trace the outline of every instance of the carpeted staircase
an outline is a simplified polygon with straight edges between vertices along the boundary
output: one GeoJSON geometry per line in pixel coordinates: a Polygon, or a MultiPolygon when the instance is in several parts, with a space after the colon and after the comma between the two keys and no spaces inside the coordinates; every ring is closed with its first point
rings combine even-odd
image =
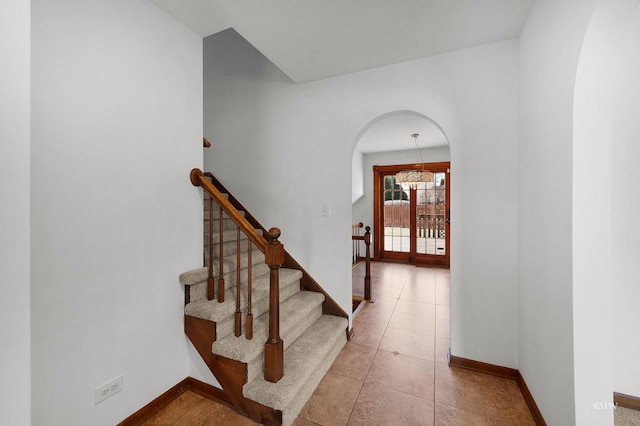
{"type": "MultiPolygon", "coordinates": [[[[183,273],[179,282],[187,287],[188,301],[185,306],[185,329],[227,394],[231,402],[240,413],[266,424],[278,423],[280,418],[284,426],[292,423],[346,342],[348,318],[323,314],[324,293],[300,290],[304,271],[280,267],[279,278],[280,306],[280,335],[284,343],[284,375],[276,384],[266,381],[263,374],[265,343],[268,338],[270,270],[265,263],[265,255],[253,246],[249,264],[248,239],[240,232],[240,265],[237,258],[238,236],[236,224],[223,212],[223,258],[225,291],[224,302],[219,303],[217,291],[214,300],[207,300],[207,289],[209,254],[209,199],[205,191],[205,248],[205,267],[183,273]],[[247,307],[247,285],[249,266],[252,277],[252,309],[254,321],[253,339],[249,340],[244,335],[247,307]],[[240,270],[242,322],[243,334],[236,338],[234,331],[234,318],[236,311],[236,286],[238,266],[240,270]],[[200,324],[198,330],[209,328],[214,335],[209,341],[188,324],[200,324]],[[206,353],[206,347],[210,344],[211,354],[206,353]],[[258,414],[263,410],[270,414],[258,414]]],[[[220,264],[219,225],[220,210],[214,202],[213,215],[213,243],[212,269],[217,278],[220,264]]]]}

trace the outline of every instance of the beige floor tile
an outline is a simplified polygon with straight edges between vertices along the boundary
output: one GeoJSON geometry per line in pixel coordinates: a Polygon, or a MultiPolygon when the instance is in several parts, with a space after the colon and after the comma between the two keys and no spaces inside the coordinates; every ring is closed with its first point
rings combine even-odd
{"type": "Polygon", "coordinates": [[[205,398],[191,391],[185,391],[150,418],[144,422],[144,426],[151,426],[172,425],[189,410],[205,399],[205,398]]]}
{"type": "Polygon", "coordinates": [[[235,426],[252,426],[257,424],[249,419],[239,415],[230,408],[220,404],[211,404],[210,401],[204,400],[197,404],[192,408],[177,421],[173,424],[176,426],[212,426],[216,425],[235,426]]]}
{"type": "Polygon", "coordinates": [[[369,303],[362,308],[362,309],[355,318],[354,323],[359,322],[366,322],[366,323],[382,325],[386,326],[390,318],[393,313],[393,309],[381,309],[371,308],[369,303]]]}
{"type": "Polygon", "coordinates": [[[433,361],[435,348],[435,336],[425,336],[417,335],[413,333],[401,330],[388,328],[385,333],[379,346],[379,350],[384,350],[390,352],[397,352],[406,355],[422,359],[433,361]]]}
{"type": "Polygon", "coordinates": [[[450,320],[436,319],[435,323],[436,321],[435,333],[437,337],[448,338],[450,338],[450,320]]]}
{"type": "Polygon", "coordinates": [[[395,299],[399,298],[402,291],[402,287],[393,287],[383,286],[372,284],[372,297],[382,297],[395,298],[395,299]]]}
{"type": "Polygon", "coordinates": [[[394,310],[398,301],[398,298],[393,298],[381,296],[372,295],[372,297],[376,301],[368,304],[368,307],[373,309],[394,310]]]}
{"type": "Polygon", "coordinates": [[[416,426],[429,426],[434,425],[434,402],[385,388],[372,383],[365,383],[352,412],[348,425],[387,426],[391,425],[416,426]]]}
{"type": "Polygon", "coordinates": [[[408,266],[408,276],[412,278],[428,279],[433,280],[435,279],[437,272],[436,268],[425,267],[413,266],[408,266]]]}
{"type": "Polygon", "coordinates": [[[435,323],[436,324],[435,318],[427,316],[403,312],[394,311],[387,325],[387,327],[411,332],[417,335],[436,335],[435,323]]]}
{"type": "Polygon", "coordinates": [[[448,355],[450,347],[450,339],[438,337],[435,338],[435,363],[448,364],[448,355]]]}
{"type": "Polygon", "coordinates": [[[375,284],[383,285],[387,287],[402,289],[404,285],[407,277],[401,274],[396,275],[390,274],[375,274],[375,273],[371,275],[372,279],[372,285],[377,285],[375,284]]]}
{"type": "Polygon", "coordinates": [[[436,305],[431,303],[418,302],[413,300],[399,299],[395,307],[395,312],[402,312],[432,317],[436,317],[437,309],[436,305]]]}
{"type": "Polygon", "coordinates": [[[435,315],[437,319],[441,319],[450,320],[450,306],[446,305],[437,305],[436,303],[435,307],[436,313],[436,315],[435,315]]]}
{"type": "Polygon", "coordinates": [[[519,424],[518,415],[515,411],[506,379],[468,370],[435,363],[435,401],[443,404],[461,409],[465,411],[480,414],[494,422],[511,422],[511,424],[519,424]]]}
{"type": "Polygon", "coordinates": [[[411,283],[407,283],[402,290],[399,296],[400,300],[407,300],[416,302],[431,303],[436,303],[436,298],[435,285],[421,284],[411,283]]]}
{"type": "Polygon", "coordinates": [[[298,417],[299,418],[296,418],[292,424],[292,426],[318,426],[318,424],[298,417]]]}
{"type": "Polygon", "coordinates": [[[328,372],[318,386],[306,404],[301,411],[298,417],[315,423],[319,425],[335,426],[342,425],[346,425],[362,386],[364,382],[330,372],[328,372]]]}
{"type": "Polygon", "coordinates": [[[366,346],[373,348],[378,348],[384,334],[386,327],[383,325],[371,324],[363,322],[354,322],[354,334],[350,343],[366,346]]]}
{"type": "Polygon", "coordinates": [[[518,385],[515,380],[507,380],[507,386],[509,390],[514,408],[520,420],[522,426],[535,426],[536,424],[532,414],[520,389],[518,385]]]}
{"type": "Polygon", "coordinates": [[[383,387],[405,393],[425,399],[434,400],[434,385],[435,381],[434,372],[434,365],[433,361],[429,361],[403,355],[380,350],[378,351],[369,371],[366,381],[368,383],[374,383],[383,387]]]}
{"type": "Polygon", "coordinates": [[[351,343],[347,343],[342,350],[330,368],[330,372],[343,375],[354,379],[363,381],[366,376],[375,356],[376,349],[351,343]]]}
{"type": "Polygon", "coordinates": [[[450,286],[449,282],[444,282],[440,281],[436,283],[435,299],[435,303],[439,305],[443,305],[448,306],[450,305],[450,286]]]}
{"type": "Polygon", "coordinates": [[[438,426],[455,426],[470,425],[477,426],[491,426],[491,424],[482,414],[467,412],[457,408],[437,403],[435,405],[435,424],[438,426]]]}

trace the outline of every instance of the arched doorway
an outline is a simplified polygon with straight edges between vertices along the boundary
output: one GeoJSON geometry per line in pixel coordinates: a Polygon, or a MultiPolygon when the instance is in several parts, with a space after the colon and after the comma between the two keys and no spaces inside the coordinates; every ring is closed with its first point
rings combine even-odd
{"type": "Polygon", "coordinates": [[[449,238],[450,186],[449,178],[450,154],[447,136],[438,124],[425,115],[412,111],[405,110],[387,113],[376,118],[366,125],[360,133],[353,155],[352,164],[352,223],[363,222],[373,228],[373,255],[376,260],[394,260],[410,263],[449,266],[449,238]],[[403,168],[433,168],[434,180],[415,189],[397,184],[394,180],[395,173],[403,168]],[[418,139],[410,139],[413,133],[419,133],[418,139]],[[416,159],[422,159],[425,164],[417,163],[416,159]]]}

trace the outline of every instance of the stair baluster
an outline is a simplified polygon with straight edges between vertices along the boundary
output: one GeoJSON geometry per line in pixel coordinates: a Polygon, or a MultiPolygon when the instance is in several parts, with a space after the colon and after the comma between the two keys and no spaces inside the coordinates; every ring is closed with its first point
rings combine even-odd
{"type": "Polygon", "coordinates": [[[252,301],[252,244],[249,239],[247,245],[248,267],[247,297],[247,311],[245,329],[245,335],[247,340],[251,340],[253,337],[253,324],[252,301]]]}
{"type": "MultiPolygon", "coordinates": [[[[352,266],[358,263],[360,256],[360,247],[359,243],[357,239],[352,238],[352,266]]],[[[352,237],[360,237],[360,229],[364,226],[362,222],[357,223],[359,224],[352,225],[352,237]]]]}
{"type": "Polygon", "coordinates": [[[214,286],[213,263],[213,207],[214,203],[212,197],[208,196],[209,204],[209,238],[208,242],[209,246],[208,261],[208,270],[207,293],[207,300],[214,300],[214,286]]]}
{"type": "Polygon", "coordinates": [[[240,228],[237,228],[236,253],[237,251],[236,260],[236,300],[235,323],[235,336],[238,337],[242,334],[242,323],[241,300],[241,279],[240,275],[241,267],[241,251],[240,228]]]}
{"type": "Polygon", "coordinates": [[[222,304],[225,300],[225,292],[224,269],[223,263],[224,253],[223,220],[223,210],[221,205],[219,208],[219,266],[218,289],[218,302],[222,304]]]}

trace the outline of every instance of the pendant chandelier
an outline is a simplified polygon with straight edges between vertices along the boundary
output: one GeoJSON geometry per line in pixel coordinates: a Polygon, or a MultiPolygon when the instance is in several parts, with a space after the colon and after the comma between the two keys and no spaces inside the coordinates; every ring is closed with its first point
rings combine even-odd
{"type": "Polygon", "coordinates": [[[421,152],[417,144],[418,132],[410,135],[413,138],[416,149],[420,159],[421,169],[415,169],[403,170],[395,174],[396,182],[404,187],[407,186],[412,189],[416,189],[420,186],[424,186],[429,182],[434,182],[434,174],[424,168],[424,162],[422,158],[421,152]]]}

